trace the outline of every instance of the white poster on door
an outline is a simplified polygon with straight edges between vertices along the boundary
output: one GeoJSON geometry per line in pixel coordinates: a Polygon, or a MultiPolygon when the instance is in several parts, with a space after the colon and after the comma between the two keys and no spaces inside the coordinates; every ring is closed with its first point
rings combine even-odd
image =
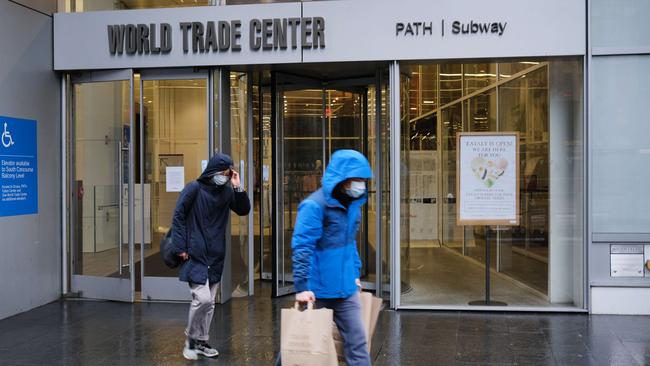
{"type": "Polygon", "coordinates": [[[183,190],[184,184],[184,166],[166,166],[166,192],[179,192],[183,190]]]}
{"type": "Polygon", "coordinates": [[[458,225],[519,225],[519,163],[518,159],[519,143],[519,134],[514,133],[459,133],[457,137],[457,188],[458,192],[457,213],[458,225]]]}

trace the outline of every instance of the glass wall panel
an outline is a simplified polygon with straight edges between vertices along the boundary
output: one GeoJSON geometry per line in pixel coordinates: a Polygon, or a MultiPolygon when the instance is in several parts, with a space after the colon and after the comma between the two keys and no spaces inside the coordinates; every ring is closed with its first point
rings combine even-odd
{"type": "MultiPolygon", "coordinates": [[[[498,131],[497,126],[497,92],[495,87],[486,92],[475,96],[463,102],[466,113],[469,132],[493,132],[498,131]]],[[[486,257],[486,230],[484,226],[465,226],[465,254],[480,263],[485,263],[486,257]]],[[[491,267],[495,267],[497,256],[497,231],[490,230],[490,250],[491,267]]]]}
{"type": "Polygon", "coordinates": [[[368,185],[367,217],[368,223],[367,239],[368,245],[368,256],[366,280],[374,284],[376,281],[377,268],[375,258],[376,252],[381,244],[375,229],[377,226],[377,218],[381,213],[376,203],[377,195],[379,194],[378,183],[378,172],[376,160],[377,154],[379,153],[376,144],[378,141],[378,133],[376,124],[378,117],[376,111],[377,104],[376,100],[377,94],[376,85],[369,85],[367,93],[367,97],[368,101],[367,106],[367,118],[368,122],[367,127],[367,156],[373,172],[373,179],[369,180],[368,185]]]}
{"type": "Polygon", "coordinates": [[[520,193],[521,223],[519,227],[500,230],[500,270],[514,278],[543,293],[548,292],[549,217],[549,142],[548,67],[543,67],[502,85],[499,89],[499,131],[514,131],[520,133],[520,193]]]}
{"type": "Polygon", "coordinates": [[[229,5],[280,3],[308,1],[330,1],[328,0],[66,0],[58,11],[63,12],[81,12],[107,10],[143,9],[160,8],[195,7],[204,6],[229,5]]]}
{"type": "Polygon", "coordinates": [[[462,64],[439,64],[439,100],[437,104],[441,107],[462,97],[463,93],[463,83],[462,64]]]}
{"type": "Polygon", "coordinates": [[[389,245],[390,239],[389,217],[390,198],[388,194],[390,183],[390,179],[388,161],[389,157],[387,128],[390,122],[386,113],[386,84],[381,84],[378,92],[375,85],[370,85],[368,89],[368,146],[367,155],[373,171],[373,179],[369,180],[368,205],[367,215],[368,219],[368,256],[367,263],[368,271],[365,280],[376,286],[378,269],[381,270],[380,284],[383,289],[382,295],[388,295],[389,281],[389,259],[390,249],[389,245]],[[381,207],[377,206],[377,195],[381,195],[381,207]],[[377,249],[381,252],[380,259],[377,263],[377,249]],[[380,232],[376,231],[378,219],[380,223],[380,232]],[[379,114],[377,114],[377,107],[381,108],[379,114]],[[378,127],[377,118],[381,119],[378,127]]]}
{"type": "Polygon", "coordinates": [[[382,251],[381,255],[382,277],[381,282],[384,290],[382,293],[385,298],[390,297],[391,273],[391,248],[390,250],[392,229],[391,220],[391,205],[390,182],[391,173],[390,140],[390,101],[389,74],[387,70],[380,71],[381,115],[381,119],[379,135],[381,140],[380,144],[382,152],[381,167],[381,176],[382,180],[381,193],[381,199],[382,203],[381,212],[382,217],[381,221],[382,251]]]}
{"type": "Polygon", "coordinates": [[[91,11],[114,10],[141,9],[160,8],[191,7],[215,5],[217,0],[130,0],[65,0],[64,8],[58,10],[61,12],[86,12],[91,11]]]}
{"type": "Polygon", "coordinates": [[[73,198],[70,203],[71,211],[70,225],[73,239],[73,275],[129,278],[128,233],[128,156],[130,95],[128,81],[110,81],[73,85],[73,102],[72,139],[70,148],[72,153],[71,180],[73,198]]]}
{"type": "MultiPolygon", "coordinates": [[[[515,60],[507,63],[439,64],[439,99],[433,112],[411,117],[408,132],[402,127],[402,141],[409,136],[408,151],[402,151],[401,171],[408,171],[409,177],[402,177],[402,200],[402,220],[407,222],[408,231],[402,231],[401,276],[410,276],[410,281],[400,303],[407,305],[446,305],[467,306],[470,301],[485,299],[485,265],[490,267],[491,300],[506,302],[510,306],[546,307],[557,306],[582,307],[584,303],[583,295],[584,239],[582,156],[584,140],[582,130],[582,64],[579,59],[515,60]],[[519,177],[521,225],[515,227],[497,226],[490,228],[490,263],[486,263],[486,226],[460,226],[456,225],[457,153],[456,141],[458,132],[518,132],[520,137],[519,177]],[[442,203],[438,208],[438,216],[424,213],[425,191],[435,191],[439,180],[437,197],[442,203]],[[421,235],[435,225],[440,227],[439,244],[427,242],[421,235]],[[440,156],[440,163],[427,166],[425,159],[435,160],[427,154],[440,156]],[[424,138],[428,134],[438,137],[428,143],[424,138]],[[432,178],[426,181],[427,169],[432,178]],[[471,94],[481,89],[481,94],[471,94]]],[[[419,107],[407,104],[416,100],[411,87],[408,101],[402,101],[402,110],[419,111],[419,107]]],[[[421,65],[411,65],[411,70],[422,70],[421,65]]],[[[420,74],[410,72],[412,78],[420,74]]]]}
{"type": "MultiPolygon", "coordinates": [[[[241,183],[243,188],[248,190],[248,182],[250,178],[248,172],[248,166],[249,162],[248,157],[249,146],[248,131],[249,124],[248,119],[249,115],[248,106],[248,73],[230,72],[230,154],[233,160],[234,169],[240,174],[241,183]]],[[[232,286],[232,297],[248,296],[248,287],[249,240],[248,222],[253,218],[249,215],[241,216],[233,214],[230,219],[231,231],[231,256],[232,270],[231,274],[232,286]]]]}
{"type": "Polygon", "coordinates": [[[436,173],[442,176],[440,178],[442,185],[441,197],[442,205],[442,213],[441,217],[442,223],[442,244],[447,247],[456,250],[460,252],[464,252],[464,238],[463,227],[456,224],[456,149],[456,133],[464,131],[462,103],[457,103],[449,107],[445,108],[440,111],[440,115],[442,136],[441,142],[442,160],[440,167],[436,173]]]}
{"type": "Polygon", "coordinates": [[[513,77],[517,74],[529,68],[534,67],[540,64],[540,61],[521,61],[519,62],[509,62],[499,63],[498,66],[499,76],[499,80],[509,79],[513,77]]]}
{"type": "MultiPolygon", "coordinates": [[[[180,191],[168,185],[167,178],[171,174],[170,169],[179,170],[183,177],[183,186],[199,177],[207,160],[208,147],[207,83],[205,79],[194,80],[143,80],[144,162],[144,188],[145,200],[150,202],[149,207],[145,207],[145,222],[151,223],[145,229],[150,239],[149,243],[158,243],[170,228],[173,214],[180,191]]],[[[170,269],[160,260],[159,245],[153,244],[145,253],[145,276],[158,277],[177,277],[177,270],[170,269]]]]}
{"type": "Polygon", "coordinates": [[[271,97],[270,88],[260,85],[261,93],[259,100],[261,110],[256,113],[261,120],[260,129],[260,146],[261,152],[259,169],[261,176],[261,181],[260,185],[261,193],[260,208],[261,212],[259,233],[262,242],[260,247],[261,255],[261,268],[260,270],[262,279],[271,279],[272,269],[272,211],[273,207],[272,202],[272,195],[274,163],[272,153],[271,108],[271,97]]]}
{"type": "Polygon", "coordinates": [[[363,110],[363,101],[362,94],[335,90],[326,90],[325,95],[325,101],[326,105],[325,110],[326,123],[327,153],[329,157],[335,150],[344,149],[353,149],[364,152],[365,148],[363,145],[363,132],[366,127],[362,116],[363,110]]]}
{"type": "Polygon", "coordinates": [[[464,95],[467,95],[491,85],[497,80],[496,69],[496,63],[480,63],[478,64],[464,64],[463,67],[464,95]]]}
{"type": "Polygon", "coordinates": [[[411,67],[410,78],[411,85],[409,91],[410,107],[409,107],[411,116],[419,116],[432,111],[436,109],[437,97],[438,79],[437,65],[419,65],[411,67]]]}

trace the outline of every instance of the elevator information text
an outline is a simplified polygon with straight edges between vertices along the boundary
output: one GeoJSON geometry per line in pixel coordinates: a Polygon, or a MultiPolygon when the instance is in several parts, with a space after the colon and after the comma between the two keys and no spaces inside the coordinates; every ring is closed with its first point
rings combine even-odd
{"type": "Polygon", "coordinates": [[[2,134],[0,144],[0,217],[30,214],[38,213],[37,139],[37,125],[35,120],[30,120],[0,116],[0,130],[2,134]]]}

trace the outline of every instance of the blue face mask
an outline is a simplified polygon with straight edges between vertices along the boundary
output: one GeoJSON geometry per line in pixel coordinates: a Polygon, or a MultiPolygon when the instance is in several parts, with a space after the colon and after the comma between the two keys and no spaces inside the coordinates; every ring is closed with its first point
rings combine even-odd
{"type": "Polygon", "coordinates": [[[347,195],[353,198],[358,198],[365,194],[366,192],[366,186],[365,182],[361,181],[352,181],[349,188],[348,187],[345,191],[347,195]]]}

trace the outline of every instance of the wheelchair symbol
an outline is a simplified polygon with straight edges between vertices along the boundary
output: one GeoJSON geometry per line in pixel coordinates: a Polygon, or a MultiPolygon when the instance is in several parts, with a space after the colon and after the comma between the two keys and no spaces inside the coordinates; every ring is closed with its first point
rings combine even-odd
{"type": "Polygon", "coordinates": [[[10,146],[14,145],[14,142],[9,131],[7,129],[7,124],[5,121],[4,126],[4,130],[2,134],[1,139],[2,144],[5,148],[9,148],[10,146]]]}

